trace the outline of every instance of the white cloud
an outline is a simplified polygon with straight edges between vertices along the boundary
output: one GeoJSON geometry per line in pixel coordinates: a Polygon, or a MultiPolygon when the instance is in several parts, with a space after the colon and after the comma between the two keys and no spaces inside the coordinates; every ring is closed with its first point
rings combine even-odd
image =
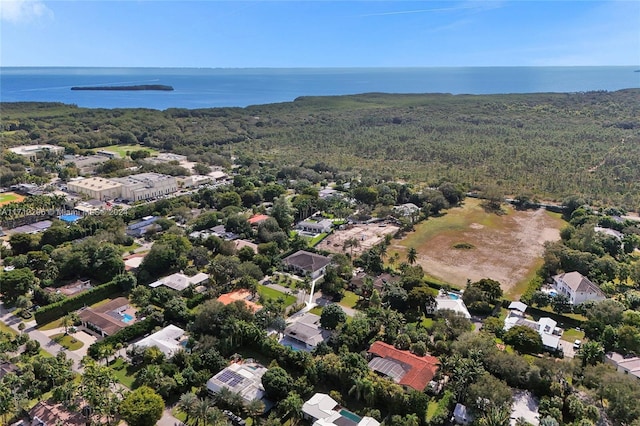
{"type": "Polygon", "coordinates": [[[0,0],[0,21],[13,23],[16,24],[28,23],[42,19],[49,19],[53,18],[53,12],[45,5],[43,1],[37,0],[0,0]]]}

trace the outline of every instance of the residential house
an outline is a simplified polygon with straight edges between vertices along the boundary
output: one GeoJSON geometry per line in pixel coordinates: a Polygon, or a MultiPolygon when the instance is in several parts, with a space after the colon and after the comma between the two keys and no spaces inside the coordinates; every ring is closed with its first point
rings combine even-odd
{"type": "Polygon", "coordinates": [[[557,327],[557,322],[551,318],[543,317],[536,321],[526,318],[524,314],[528,306],[521,302],[512,302],[509,306],[509,313],[504,323],[505,332],[516,325],[528,327],[538,332],[542,340],[543,349],[554,352],[562,351],[560,340],[563,330],[557,327]]]}
{"type": "Polygon", "coordinates": [[[457,403],[454,409],[452,421],[456,424],[465,426],[470,424],[473,420],[473,418],[467,409],[465,405],[457,403]]]}
{"type": "Polygon", "coordinates": [[[340,406],[335,400],[328,395],[323,393],[315,393],[309,400],[304,403],[302,408],[303,418],[314,426],[378,426],[381,424],[376,420],[367,416],[361,417],[340,406]]]}
{"type": "Polygon", "coordinates": [[[369,368],[379,374],[392,380],[405,388],[411,388],[418,391],[423,391],[435,376],[439,368],[439,360],[435,357],[429,355],[421,357],[411,353],[412,352],[397,349],[393,346],[380,341],[376,341],[371,346],[368,351],[371,358],[369,364],[369,368]]]}
{"type": "Polygon", "coordinates": [[[180,350],[184,349],[183,343],[186,343],[185,334],[184,330],[174,325],[169,325],[133,344],[132,346],[145,348],[152,347],[157,347],[168,359],[180,350]]]}
{"type": "Polygon", "coordinates": [[[87,418],[83,416],[80,412],[75,412],[71,411],[61,403],[56,403],[52,401],[40,401],[29,412],[27,418],[13,424],[12,426],[56,426],[60,425],[69,426],[85,426],[87,423],[87,418]]]}
{"type": "Polygon", "coordinates": [[[613,229],[609,228],[602,227],[596,226],[595,228],[594,226],[594,231],[614,238],[618,240],[622,240],[624,238],[624,234],[623,233],[613,229]]]}
{"type": "Polygon", "coordinates": [[[206,384],[207,390],[213,397],[223,388],[239,394],[246,403],[256,400],[261,400],[265,406],[265,412],[269,410],[274,404],[266,398],[266,394],[261,379],[268,369],[260,364],[253,362],[246,362],[242,363],[234,363],[224,369],[209,379],[206,384]]]}
{"type": "Polygon", "coordinates": [[[439,295],[434,299],[434,303],[426,306],[426,311],[428,314],[432,314],[438,311],[445,310],[451,310],[463,316],[468,319],[472,318],[462,298],[454,293],[440,291],[439,295]]]}
{"type": "Polygon", "coordinates": [[[280,343],[285,346],[289,346],[297,350],[312,351],[319,344],[328,340],[330,336],[330,332],[322,328],[320,324],[320,316],[307,312],[286,327],[283,333],[284,336],[280,343]]]}
{"type": "Polygon", "coordinates": [[[640,357],[634,356],[628,356],[626,357],[621,354],[615,352],[611,352],[606,354],[604,362],[614,366],[618,372],[630,375],[640,380],[640,357]]]}
{"type": "Polygon", "coordinates": [[[270,218],[270,216],[263,214],[257,214],[255,215],[254,215],[248,219],[248,223],[252,226],[256,226],[270,218]]]}
{"type": "Polygon", "coordinates": [[[331,259],[328,257],[302,250],[300,250],[282,260],[284,268],[299,275],[308,276],[313,279],[317,278],[324,274],[327,266],[331,263],[331,259]]]}
{"type": "Polygon", "coordinates": [[[420,212],[420,208],[416,205],[412,203],[406,203],[401,205],[395,206],[393,208],[394,212],[402,216],[411,216],[416,214],[420,212]]]}
{"type": "Polygon", "coordinates": [[[89,331],[96,333],[102,337],[112,335],[118,331],[135,322],[135,310],[130,307],[128,299],[124,297],[119,297],[107,303],[94,308],[87,307],[79,310],[79,317],[83,327],[89,331]]]}
{"type": "Polygon", "coordinates": [[[575,306],[588,301],[601,301],[606,299],[606,296],[598,286],[592,282],[586,277],[579,273],[574,271],[553,276],[554,285],[558,293],[567,296],[571,304],[575,306]]]}
{"type": "Polygon", "coordinates": [[[300,222],[296,225],[296,229],[300,230],[304,232],[312,233],[317,234],[324,233],[330,233],[333,225],[333,223],[330,219],[323,219],[318,221],[309,219],[300,222]]]}
{"type": "MultiPolygon", "coordinates": [[[[388,273],[382,273],[376,277],[372,278],[373,282],[373,288],[377,290],[381,294],[386,285],[390,285],[399,283],[401,281],[401,277],[392,275],[388,273]]],[[[353,277],[350,282],[350,289],[355,290],[361,288],[365,284],[365,279],[369,277],[366,273],[361,271],[356,273],[353,277]]]]}
{"type": "Polygon", "coordinates": [[[160,226],[155,223],[160,217],[154,216],[146,216],[139,222],[127,226],[125,233],[130,236],[135,237],[140,237],[144,236],[147,232],[152,231],[159,230],[160,226]]]}
{"type": "Polygon", "coordinates": [[[235,250],[238,251],[245,247],[249,247],[253,252],[257,254],[258,252],[258,245],[252,242],[242,239],[235,239],[234,242],[235,250]]]}
{"type": "Polygon", "coordinates": [[[209,275],[204,273],[199,273],[193,276],[188,276],[181,273],[175,273],[169,276],[168,276],[149,284],[149,287],[155,288],[163,285],[177,291],[182,291],[191,286],[197,286],[206,284],[209,280],[209,275]]]}
{"type": "Polygon", "coordinates": [[[228,305],[234,302],[238,301],[242,301],[246,304],[248,308],[252,310],[255,313],[263,307],[248,299],[252,298],[252,294],[249,290],[243,289],[238,289],[231,292],[220,295],[217,300],[225,305],[228,305]]]}

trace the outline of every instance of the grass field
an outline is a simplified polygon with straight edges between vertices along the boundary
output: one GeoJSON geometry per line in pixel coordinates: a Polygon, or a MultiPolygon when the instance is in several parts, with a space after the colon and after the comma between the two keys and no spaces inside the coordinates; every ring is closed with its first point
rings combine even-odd
{"type": "Polygon", "coordinates": [[[389,258],[396,252],[400,255],[399,262],[406,261],[406,255],[409,248],[414,248],[418,251],[417,263],[423,267],[427,275],[458,287],[466,285],[467,280],[476,281],[482,278],[491,278],[500,282],[505,292],[512,296],[517,296],[526,289],[526,285],[540,266],[545,242],[559,239],[559,231],[564,224],[559,215],[542,210],[517,211],[510,206],[504,206],[505,214],[499,215],[488,212],[482,207],[480,200],[467,198],[461,207],[451,209],[443,216],[430,219],[417,225],[402,241],[396,242],[389,249],[389,258]],[[472,247],[468,249],[457,249],[461,244],[472,247]]]}
{"type": "Polygon", "coordinates": [[[71,335],[66,335],[63,333],[59,333],[61,334],[56,334],[51,336],[51,340],[52,340],[69,350],[73,351],[79,349],[83,346],[82,342],[76,339],[71,335]]]}
{"type": "Polygon", "coordinates": [[[8,204],[14,202],[19,202],[23,201],[25,197],[21,195],[16,194],[12,192],[6,192],[4,193],[0,193],[0,206],[8,204]]]}
{"type": "Polygon", "coordinates": [[[344,297],[340,300],[339,304],[349,308],[355,308],[356,305],[359,300],[359,296],[354,293],[350,291],[345,291],[344,297]]]}
{"type": "Polygon", "coordinates": [[[125,386],[130,389],[132,389],[135,378],[135,374],[139,368],[138,369],[134,368],[122,359],[118,358],[116,361],[110,364],[110,367],[119,383],[125,386]]]}
{"type": "Polygon", "coordinates": [[[258,294],[266,299],[276,299],[280,297],[283,297],[285,301],[285,306],[287,307],[294,304],[296,302],[296,298],[294,296],[288,295],[274,289],[261,285],[258,288],[258,294]]]}
{"type": "Polygon", "coordinates": [[[113,145],[111,146],[101,147],[96,150],[102,150],[112,152],[118,154],[121,158],[125,158],[127,152],[135,151],[140,150],[146,150],[150,152],[151,156],[157,155],[160,152],[152,148],[140,145],[113,145]]]}

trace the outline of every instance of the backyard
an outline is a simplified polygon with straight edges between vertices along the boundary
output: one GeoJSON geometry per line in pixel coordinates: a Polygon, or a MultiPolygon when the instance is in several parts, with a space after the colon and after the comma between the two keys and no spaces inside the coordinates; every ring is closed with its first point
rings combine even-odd
{"type": "Polygon", "coordinates": [[[118,154],[122,158],[126,158],[126,153],[134,151],[143,150],[149,151],[150,155],[154,156],[158,154],[158,151],[152,148],[140,145],[110,145],[112,146],[101,147],[100,150],[105,151],[112,152],[118,154]]]}

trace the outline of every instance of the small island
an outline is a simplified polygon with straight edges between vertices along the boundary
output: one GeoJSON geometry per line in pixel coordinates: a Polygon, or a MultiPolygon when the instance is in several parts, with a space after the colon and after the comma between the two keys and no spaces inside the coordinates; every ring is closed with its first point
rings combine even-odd
{"type": "Polygon", "coordinates": [[[118,91],[172,91],[175,89],[171,86],[165,85],[135,85],[131,86],[77,86],[71,87],[71,90],[95,90],[118,91]]]}

